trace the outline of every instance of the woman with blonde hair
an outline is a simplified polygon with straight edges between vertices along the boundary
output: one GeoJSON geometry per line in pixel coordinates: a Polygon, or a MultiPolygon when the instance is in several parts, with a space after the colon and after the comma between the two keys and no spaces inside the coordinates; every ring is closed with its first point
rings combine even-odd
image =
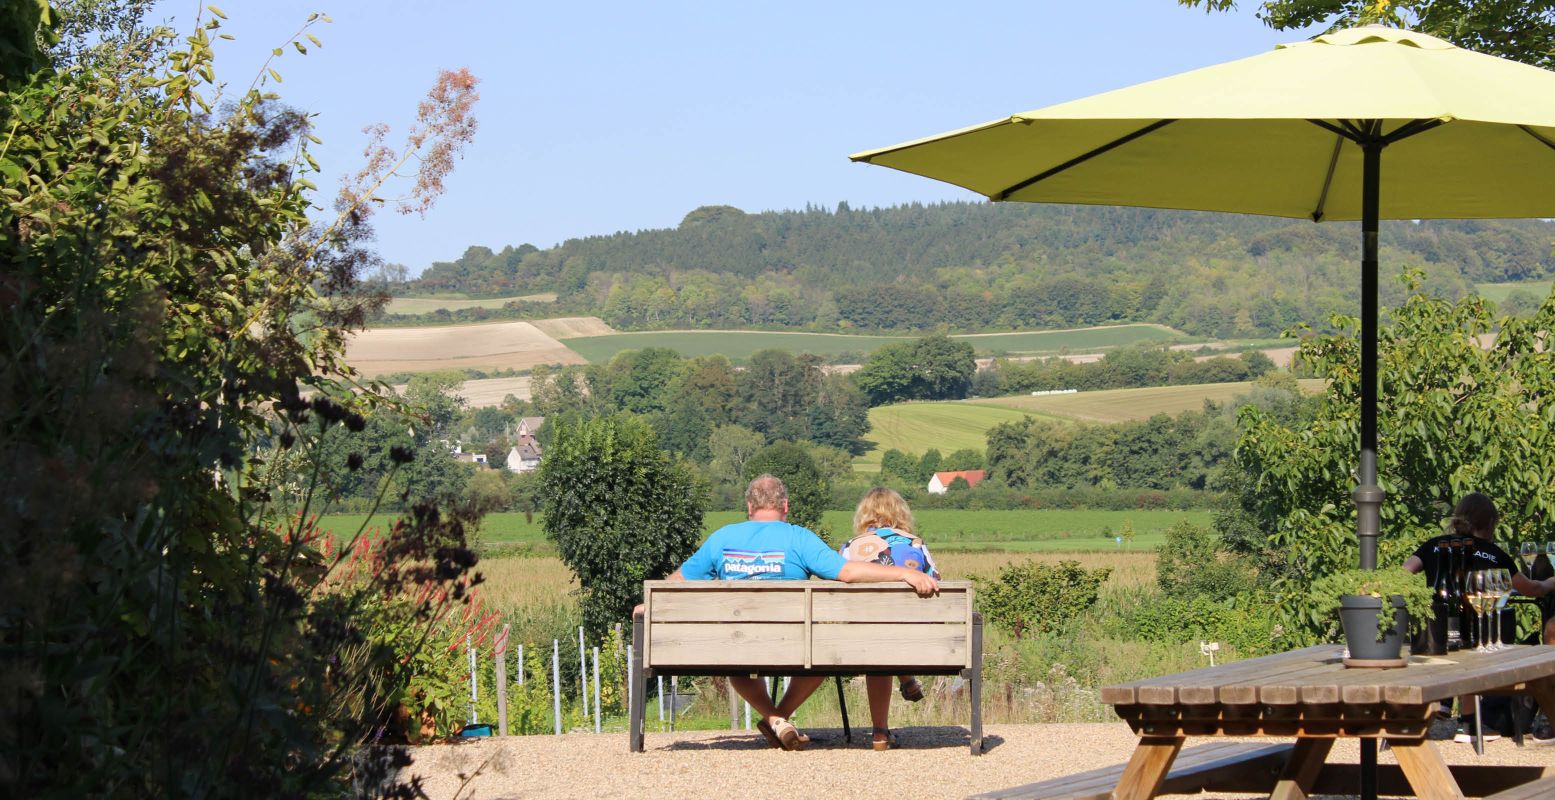
{"type": "MultiPolygon", "coordinates": [[[[853,522],[853,536],[839,551],[847,561],[871,562],[921,571],[938,580],[939,573],[923,540],[916,535],[912,513],[905,500],[893,489],[877,487],[864,494],[856,509],[853,522]]],[[[873,728],[872,746],[876,750],[887,750],[894,746],[895,738],[888,726],[891,680],[889,676],[866,676],[866,683],[873,728]]],[[[914,703],[923,699],[923,685],[913,675],[900,675],[900,692],[904,699],[914,703]]]]}

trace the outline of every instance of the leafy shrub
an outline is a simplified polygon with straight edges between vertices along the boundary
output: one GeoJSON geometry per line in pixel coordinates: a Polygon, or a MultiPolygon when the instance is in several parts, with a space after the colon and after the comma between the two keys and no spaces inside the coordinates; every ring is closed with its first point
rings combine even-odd
{"type": "Polygon", "coordinates": [[[1166,530],[1166,542],[1157,549],[1157,584],[1167,595],[1185,597],[1204,595],[1219,600],[1240,596],[1251,591],[1257,582],[1256,573],[1244,559],[1222,551],[1214,531],[1184,520],[1166,530]]]}
{"type": "Polygon", "coordinates": [[[1150,642],[1189,643],[1200,640],[1221,642],[1243,656],[1261,655],[1285,648],[1285,634],[1274,615],[1266,613],[1265,601],[1253,595],[1220,599],[1205,595],[1178,596],[1152,595],[1144,598],[1107,622],[1108,633],[1116,637],[1150,642]]]}
{"type": "Polygon", "coordinates": [[[1101,586],[1111,574],[1111,568],[1085,569],[1077,561],[1065,560],[1053,565],[1034,561],[1004,567],[996,579],[979,579],[979,598],[983,613],[994,623],[1009,629],[1018,640],[1030,632],[1050,633],[1064,628],[1095,603],[1101,586]]]}
{"type": "Polygon", "coordinates": [[[613,622],[628,620],[632,607],[641,600],[643,580],[663,577],[684,562],[700,540],[705,491],[690,466],[672,460],[658,446],[654,432],[643,420],[630,415],[618,415],[577,422],[555,421],[554,439],[539,470],[546,537],[557,544],[559,558],[580,578],[585,628],[597,639],[613,622]]]}

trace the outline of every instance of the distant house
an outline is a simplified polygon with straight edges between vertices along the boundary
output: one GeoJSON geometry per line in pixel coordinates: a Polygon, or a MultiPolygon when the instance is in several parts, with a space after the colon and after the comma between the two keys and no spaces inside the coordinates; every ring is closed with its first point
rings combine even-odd
{"type": "Polygon", "coordinates": [[[462,443],[455,443],[452,449],[452,453],[458,462],[484,465],[488,465],[488,458],[485,453],[475,452],[464,452],[462,449],[462,443]]]}
{"type": "Polygon", "coordinates": [[[520,440],[536,436],[540,428],[544,425],[545,417],[522,417],[519,422],[516,435],[520,440]]]}
{"type": "Polygon", "coordinates": [[[506,459],[506,466],[510,471],[522,473],[537,469],[541,461],[541,449],[532,437],[522,440],[511,448],[506,459]]]}
{"type": "Polygon", "coordinates": [[[951,484],[958,478],[964,479],[970,487],[974,487],[985,479],[987,473],[983,470],[967,470],[961,471],[935,472],[928,484],[927,491],[932,494],[943,494],[947,492],[951,484]]]}

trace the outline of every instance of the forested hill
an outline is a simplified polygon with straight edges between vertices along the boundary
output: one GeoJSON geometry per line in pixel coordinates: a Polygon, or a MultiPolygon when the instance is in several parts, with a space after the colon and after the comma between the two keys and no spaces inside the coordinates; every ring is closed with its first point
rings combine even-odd
{"type": "MultiPolygon", "coordinates": [[[[560,299],[544,312],[592,313],[621,328],[785,327],[815,329],[915,330],[941,326],[965,331],[1086,325],[1118,321],[1161,322],[1201,336],[1270,336],[1300,321],[1322,326],[1332,312],[1357,314],[1359,236],[1357,225],[1144,209],[1013,204],[951,203],[862,210],[840,207],[749,214],[726,205],[691,211],[677,228],[572,239],[552,249],[470,247],[458,261],[435,263],[401,293],[462,292],[489,297],[555,291],[560,299]]],[[[1403,296],[1396,277],[1405,267],[1422,269],[1429,287],[1453,295],[1469,291],[1473,282],[1522,280],[1550,274],[1553,225],[1538,221],[1433,221],[1384,223],[1382,259],[1387,300],[1403,296]]],[[[543,313],[517,306],[508,313],[543,313]]]]}

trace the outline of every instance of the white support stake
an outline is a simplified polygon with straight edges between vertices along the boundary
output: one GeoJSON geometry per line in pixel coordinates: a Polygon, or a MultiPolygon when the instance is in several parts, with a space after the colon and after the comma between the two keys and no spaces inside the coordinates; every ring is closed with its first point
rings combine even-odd
{"type": "Polygon", "coordinates": [[[510,627],[505,623],[493,647],[493,654],[495,670],[495,682],[498,718],[498,725],[497,736],[507,736],[508,724],[507,692],[508,688],[506,679],[507,645],[507,639],[510,627]]]}
{"type": "Polygon", "coordinates": [[[748,703],[744,703],[744,729],[748,732],[751,728],[751,707],[748,703]]]}
{"type": "Polygon", "coordinates": [[[579,658],[580,670],[579,674],[580,686],[580,699],[581,709],[584,719],[588,718],[589,711],[588,702],[588,684],[586,654],[584,642],[584,631],[581,625],[578,629],[579,658]]]}
{"type": "MultiPolygon", "coordinates": [[[[635,695],[635,681],[629,677],[627,682],[627,707],[630,717],[630,710],[634,707],[635,695]]],[[[629,676],[634,656],[634,645],[628,643],[627,648],[627,657],[626,662],[629,676]]]]}
{"type": "Polygon", "coordinates": [[[471,638],[467,634],[466,638],[470,675],[470,724],[478,724],[478,713],[476,709],[476,705],[478,698],[477,667],[477,659],[475,649],[471,643],[471,638]]]}
{"type": "Polygon", "coordinates": [[[657,676],[657,699],[658,719],[661,724],[665,721],[664,708],[664,685],[663,676],[657,676]]]}
{"type": "Polygon", "coordinates": [[[522,643],[517,646],[517,685],[521,687],[525,684],[524,646],[522,643]]]}
{"type": "Polygon", "coordinates": [[[599,651],[598,646],[592,649],[593,662],[594,702],[594,726],[596,734],[601,733],[602,729],[602,716],[600,708],[600,684],[599,651]]]}
{"type": "Polygon", "coordinates": [[[671,675],[671,692],[670,707],[669,730],[673,733],[676,729],[677,708],[679,695],[678,688],[678,675],[671,675]]]}
{"type": "Polygon", "coordinates": [[[559,676],[559,640],[553,639],[553,672],[552,676],[553,698],[553,716],[556,735],[561,735],[562,731],[561,708],[561,694],[559,676]]]}

